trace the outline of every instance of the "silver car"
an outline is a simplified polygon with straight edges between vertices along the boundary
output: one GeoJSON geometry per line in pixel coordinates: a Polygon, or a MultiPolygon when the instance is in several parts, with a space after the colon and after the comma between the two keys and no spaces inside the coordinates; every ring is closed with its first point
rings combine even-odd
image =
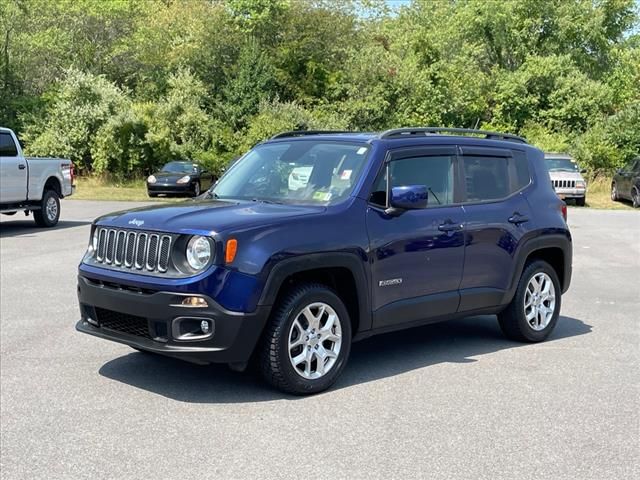
{"type": "Polygon", "coordinates": [[[545,159],[552,184],[556,192],[561,199],[575,199],[576,205],[585,206],[587,184],[582,175],[586,170],[581,170],[573,158],[569,154],[555,153],[545,153],[545,159]]]}

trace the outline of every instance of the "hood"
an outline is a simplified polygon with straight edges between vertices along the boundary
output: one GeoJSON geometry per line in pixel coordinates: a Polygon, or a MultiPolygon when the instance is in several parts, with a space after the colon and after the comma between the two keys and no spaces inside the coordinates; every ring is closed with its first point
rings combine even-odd
{"type": "Polygon", "coordinates": [[[184,201],[178,203],[148,206],[104,215],[96,219],[96,224],[121,228],[160,231],[176,233],[207,234],[233,229],[253,227],[274,222],[279,219],[320,213],[325,210],[325,206],[307,206],[272,204],[257,202],[247,202],[212,200],[201,200],[199,201],[184,201]]]}
{"type": "Polygon", "coordinates": [[[584,180],[580,172],[555,171],[551,170],[550,169],[549,173],[551,180],[584,180]]]}

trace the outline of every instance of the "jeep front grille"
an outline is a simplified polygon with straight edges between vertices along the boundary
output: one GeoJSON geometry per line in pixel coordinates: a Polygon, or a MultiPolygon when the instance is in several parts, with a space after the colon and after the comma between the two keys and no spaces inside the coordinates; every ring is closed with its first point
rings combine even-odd
{"type": "Polygon", "coordinates": [[[575,180],[552,180],[552,185],[553,183],[554,188],[575,188],[575,180]]]}
{"type": "Polygon", "coordinates": [[[110,266],[134,270],[145,270],[151,272],[167,272],[169,265],[172,240],[171,235],[129,230],[103,228],[99,227],[97,235],[98,243],[94,258],[97,263],[110,266]]]}

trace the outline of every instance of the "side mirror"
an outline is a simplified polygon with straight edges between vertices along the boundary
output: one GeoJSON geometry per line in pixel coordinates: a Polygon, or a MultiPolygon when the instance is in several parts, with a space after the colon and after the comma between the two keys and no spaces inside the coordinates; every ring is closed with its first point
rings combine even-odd
{"type": "Polygon", "coordinates": [[[428,191],[426,185],[410,185],[406,186],[392,187],[390,194],[390,200],[389,204],[391,208],[404,210],[421,209],[427,207],[428,201],[428,191]]]}
{"type": "Polygon", "coordinates": [[[585,174],[587,173],[587,169],[582,168],[580,171],[581,174],[585,174]]]}

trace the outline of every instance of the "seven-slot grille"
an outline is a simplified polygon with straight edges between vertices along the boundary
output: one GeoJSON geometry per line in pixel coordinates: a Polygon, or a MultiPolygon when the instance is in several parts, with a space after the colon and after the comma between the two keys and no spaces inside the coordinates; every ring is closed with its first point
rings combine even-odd
{"type": "Polygon", "coordinates": [[[554,188],[575,188],[575,180],[552,180],[552,185],[553,183],[554,188]]]}
{"type": "Polygon", "coordinates": [[[108,265],[130,269],[164,272],[168,270],[172,239],[170,235],[146,232],[98,227],[98,236],[97,249],[94,257],[96,262],[108,265]]]}

